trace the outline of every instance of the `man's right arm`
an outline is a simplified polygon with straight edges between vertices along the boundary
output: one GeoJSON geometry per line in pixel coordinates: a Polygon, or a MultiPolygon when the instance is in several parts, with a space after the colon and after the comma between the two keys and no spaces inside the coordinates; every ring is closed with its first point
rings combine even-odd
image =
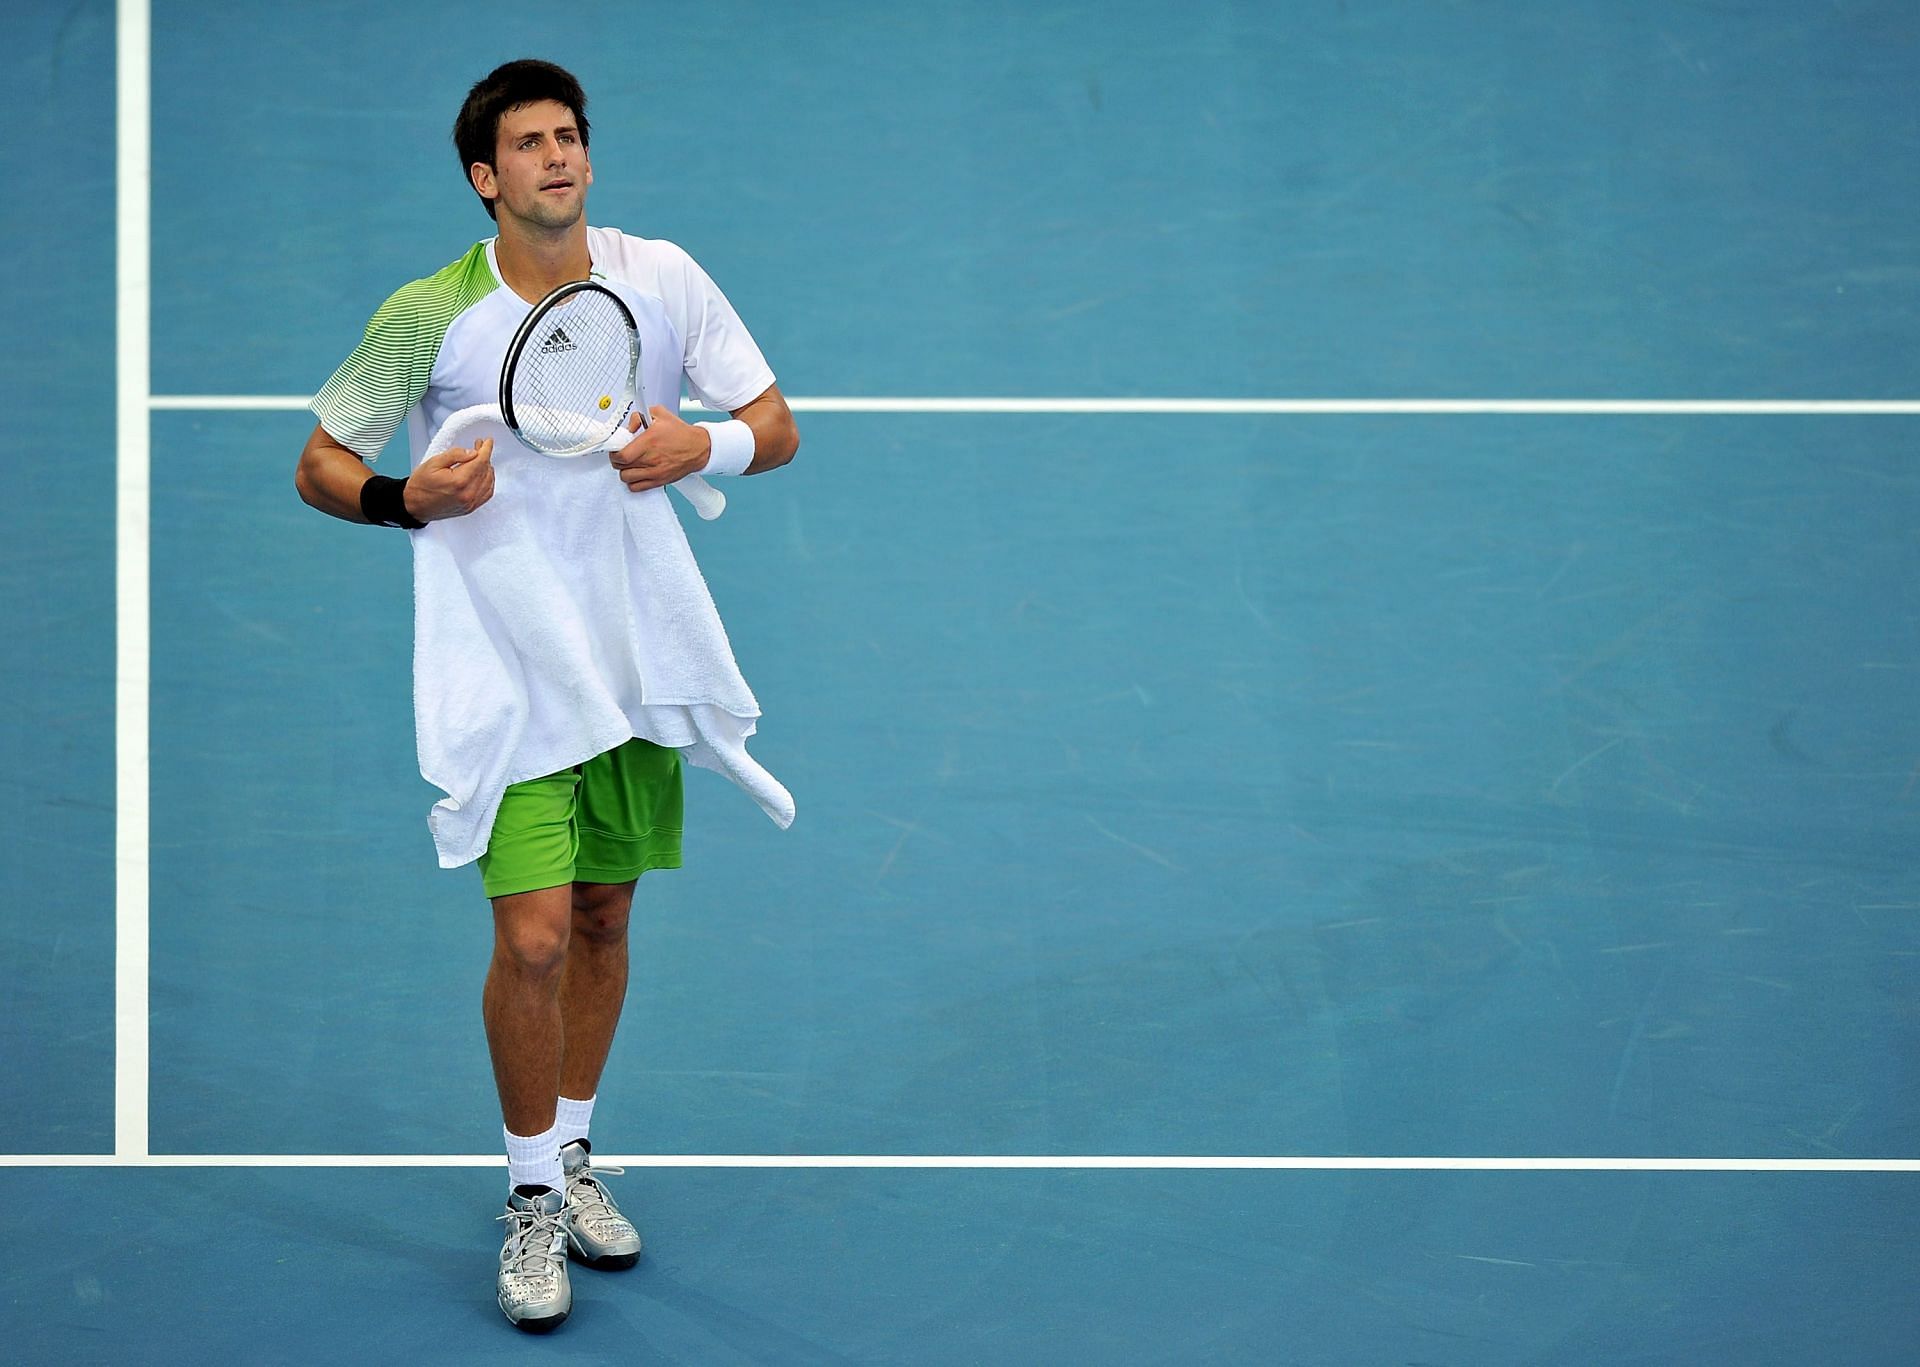
{"type": "MultiPolygon", "coordinates": [[[[464,515],[484,504],[493,494],[492,441],[484,438],[473,449],[453,448],[421,463],[403,483],[404,507],[420,523],[464,515]]],[[[363,460],[317,424],[300,455],[295,477],[296,488],[304,502],[333,517],[366,524],[361,502],[362,488],[373,475],[363,460]]]]}

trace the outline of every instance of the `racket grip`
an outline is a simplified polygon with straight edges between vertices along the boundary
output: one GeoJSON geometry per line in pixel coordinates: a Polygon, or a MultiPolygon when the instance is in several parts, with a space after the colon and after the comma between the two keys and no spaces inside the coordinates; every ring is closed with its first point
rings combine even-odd
{"type": "Polygon", "coordinates": [[[726,497],[699,474],[691,474],[675,482],[674,486],[688,501],[701,519],[710,521],[720,516],[726,505],[726,497]]]}

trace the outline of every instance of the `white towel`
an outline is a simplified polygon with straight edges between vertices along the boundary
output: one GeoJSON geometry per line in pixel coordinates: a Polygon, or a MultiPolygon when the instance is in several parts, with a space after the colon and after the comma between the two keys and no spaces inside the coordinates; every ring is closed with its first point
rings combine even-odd
{"type": "Polygon", "coordinates": [[[458,411],[444,422],[420,459],[491,436],[496,487],[491,500],[466,516],[435,521],[414,532],[415,608],[414,696],[420,773],[447,794],[428,815],[441,866],[462,866],[484,853],[502,794],[508,785],[568,768],[637,736],[681,751],[689,763],[719,771],[744,789],[782,829],[794,820],[794,799],[744,748],[760,714],[666,492],[629,492],[604,456],[557,460],[528,450],[507,428],[497,406],[458,411]]]}

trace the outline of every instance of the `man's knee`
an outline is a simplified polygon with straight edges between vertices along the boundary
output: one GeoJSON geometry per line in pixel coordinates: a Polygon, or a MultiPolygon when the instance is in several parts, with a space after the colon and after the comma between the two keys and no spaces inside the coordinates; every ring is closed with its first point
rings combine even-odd
{"type": "Polygon", "coordinates": [[[538,978],[556,976],[564,965],[572,927],[567,889],[553,888],[494,899],[497,956],[522,975],[538,978]]]}
{"type": "Polygon", "coordinates": [[[625,939],[635,885],[634,880],[618,884],[574,883],[572,891],[572,929],[574,934],[596,944],[613,944],[625,939]]]}

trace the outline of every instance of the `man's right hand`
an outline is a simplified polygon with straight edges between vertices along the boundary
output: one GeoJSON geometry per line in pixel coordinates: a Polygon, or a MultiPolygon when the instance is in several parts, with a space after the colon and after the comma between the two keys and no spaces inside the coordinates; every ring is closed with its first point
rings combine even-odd
{"type": "Polygon", "coordinates": [[[483,437],[472,449],[453,448],[422,462],[408,476],[404,497],[407,512],[423,523],[469,514],[488,501],[494,492],[494,470],[490,460],[494,441],[483,437]]]}

